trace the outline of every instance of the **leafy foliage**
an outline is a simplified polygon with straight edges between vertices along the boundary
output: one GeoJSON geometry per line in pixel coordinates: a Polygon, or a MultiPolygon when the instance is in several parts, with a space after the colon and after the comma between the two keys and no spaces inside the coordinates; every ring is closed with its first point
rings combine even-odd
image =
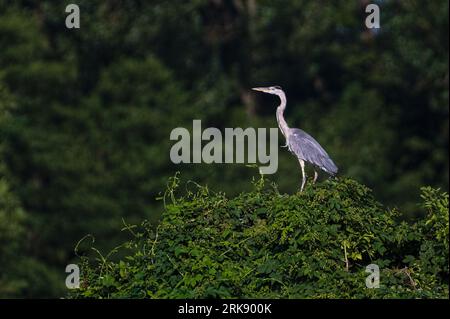
{"type": "Polygon", "coordinates": [[[431,188],[423,188],[423,197],[429,213],[427,218],[411,225],[399,220],[400,213],[395,210],[386,210],[376,201],[368,188],[351,179],[342,178],[308,186],[304,192],[291,195],[281,194],[275,185],[263,179],[254,182],[253,190],[231,198],[198,185],[186,184],[197,188],[181,198],[175,195],[179,181],[176,176],[171,181],[163,199],[171,202],[166,204],[162,221],[153,233],[145,222],[142,233],[129,227],[136,238],[125,245],[133,251],[116,263],[103,258],[97,263],[83,256],[82,288],[71,297],[145,298],[388,298],[448,298],[448,195],[431,188]],[[365,285],[367,264],[377,264],[380,268],[380,289],[368,289],[365,285]]]}
{"type": "MultiPolygon", "coordinates": [[[[10,116],[0,122],[2,205],[16,209],[3,208],[4,242],[11,243],[0,250],[0,260],[10,260],[12,267],[0,265],[5,282],[17,277],[25,284],[9,289],[8,296],[61,296],[65,266],[74,260],[73,245],[85,234],[95,232],[100,251],[106,251],[123,241],[122,233],[116,232],[123,218],[132,224],[148,218],[155,228],[163,207],[154,199],[174,171],[180,170],[184,177],[212,187],[233,197],[250,189],[251,172],[242,165],[174,165],[169,161],[170,129],[190,126],[193,119],[201,119],[205,127],[276,127],[273,97],[251,94],[249,87],[280,84],[288,94],[286,117],[290,126],[305,129],[323,145],[338,166],[341,174],[357,180],[371,188],[378,199],[388,207],[400,207],[403,219],[424,218],[424,211],[416,203],[421,185],[430,185],[448,192],[448,122],[448,1],[378,1],[381,11],[381,29],[376,32],[364,28],[364,1],[339,0],[324,2],[309,0],[261,1],[225,0],[166,1],[156,0],[101,1],[77,0],[81,13],[81,30],[65,29],[66,1],[0,0],[0,110],[11,97],[16,107],[9,109],[10,116]],[[30,260],[23,265],[10,255],[16,248],[30,260]]],[[[299,186],[298,164],[287,151],[279,150],[279,171],[272,177],[281,192],[290,192],[299,186]]]]}

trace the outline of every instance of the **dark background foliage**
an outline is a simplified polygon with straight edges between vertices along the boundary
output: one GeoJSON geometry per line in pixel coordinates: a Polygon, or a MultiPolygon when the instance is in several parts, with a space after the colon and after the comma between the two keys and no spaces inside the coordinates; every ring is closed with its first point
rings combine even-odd
{"type": "MultiPolygon", "coordinates": [[[[380,1],[382,29],[374,33],[364,27],[366,1],[304,1],[206,0],[184,1],[76,1],[81,11],[81,27],[78,31],[65,28],[65,8],[71,1],[0,1],[0,278],[0,296],[21,297],[61,296],[64,292],[64,269],[74,258],[73,247],[85,234],[93,234],[102,250],[108,250],[124,241],[118,230],[123,227],[122,219],[131,224],[147,219],[156,224],[162,210],[155,198],[165,189],[168,177],[179,171],[186,180],[191,179],[232,196],[251,189],[250,180],[255,171],[242,165],[174,165],[169,161],[170,131],[177,126],[190,128],[193,119],[201,119],[204,127],[276,127],[274,113],[276,101],[273,97],[254,95],[249,87],[276,84],[284,88],[288,95],[287,121],[293,127],[300,127],[315,136],[333,157],[343,176],[348,176],[373,189],[375,197],[388,207],[398,207],[403,214],[399,218],[414,220],[424,216],[417,204],[421,186],[430,185],[448,191],[448,1],[380,1]]],[[[282,193],[296,193],[299,183],[298,162],[282,148],[278,172],[272,176],[282,193]]]]}

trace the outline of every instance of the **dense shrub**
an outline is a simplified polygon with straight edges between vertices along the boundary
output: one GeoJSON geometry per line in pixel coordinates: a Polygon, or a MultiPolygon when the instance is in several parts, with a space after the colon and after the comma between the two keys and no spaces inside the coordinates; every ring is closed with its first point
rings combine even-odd
{"type": "Polygon", "coordinates": [[[134,239],[125,245],[133,251],[116,263],[102,256],[96,262],[82,257],[82,287],[73,293],[71,297],[192,298],[269,298],[448,298],[448,195],[430,188],[422,188],[422,194],[428,214],[427,218],[411,224],[399,220],[400,214],[397,210],[388,210],[375,200],[369,189],[353,180],[342,178],[308,186],[304,192],[291,195],[281,194],[275,185],[263,180],[255,181],[253,190],[230,199],[223,194],[210,191],[207,187],[186,183],[187,195],[183,197],[175,195],[179,181],[175,176],[163,197],[165,208],[161,222],[153,232],[147,223],[143,223],[143,231],[138,231],[136,227],[125,226],[134,235],[134,239]],[[380,269],[380,288],[366,289],[366,267],[370,264],[377,264],[380,269]],[[195,191],[188,190],[194,185],[195,191]]]}

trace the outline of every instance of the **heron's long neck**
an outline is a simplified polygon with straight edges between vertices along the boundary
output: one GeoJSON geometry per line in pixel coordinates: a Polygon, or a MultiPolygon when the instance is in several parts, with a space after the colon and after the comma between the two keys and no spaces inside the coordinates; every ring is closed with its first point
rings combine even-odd
{"type": "Polygon", "coordinates": [[[278,107],[276,112],[277,120],[279,127],[285,137],[287,137],[289,128],[284,118],[284,116],[283,114],[286,107],[286,96],[283,94],[282,93],[279,97],[281,101],[280,105],[278,107]]]}

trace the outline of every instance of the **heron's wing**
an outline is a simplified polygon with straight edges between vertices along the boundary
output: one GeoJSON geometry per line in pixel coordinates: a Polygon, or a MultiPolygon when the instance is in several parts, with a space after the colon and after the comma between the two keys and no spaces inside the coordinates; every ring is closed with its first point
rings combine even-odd
{"type": "Polygon", "coordinates": [[[338,169],[332,160],[327,153],[315,139],[307,133],[300,129],[290,129],[289,144],[290,149],[297,157],[310,163],[317,166],[328,173],[334,175],[337,173],[338,169]]]}

